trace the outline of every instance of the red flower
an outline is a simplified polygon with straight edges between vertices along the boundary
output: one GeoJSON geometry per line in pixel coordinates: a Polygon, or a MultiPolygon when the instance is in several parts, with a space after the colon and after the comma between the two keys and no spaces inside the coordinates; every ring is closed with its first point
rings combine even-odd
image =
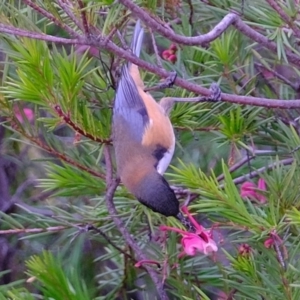
{"type": "Polygon", "coordinates": [[[169,55],[173,55],[172,54],[168,48],[166,51],[165,49],[162,53],[162,58],[165,60],[169,60],[167,59],[171,56],[169,55]]]}
{"type": "Polygon", "coordinates": [[[176,45],[172,43],[169,48],[172,52],[173,50],[173,53],[176,53],[177,51],[178,50],[176,45]]]}
{"type": "Polygon", "coordinates": [[[274,244],[274,239],[272,238],[267,238],[269,239],[265,240],[264,245],[264,247],[268,249],[269,248],[271,248],[274,244]]]}
{"type": "Polygon", "coordinates": [[[257,200],[261,203],[263,204],[267,202],[267,200],[265,196],[259,193],[259,191],[266,191],[266,184],[264,180],[265,179],[260,178],[258,181],[258,185],[257,186],[252,182],[245,182],[241,185],[240,190],[240,194],[242,198],[245,198],[246,197],[253,200],[257,200]]]}
{"type": "Polygon", "coordinates": [[[160,228],[163,232],[169,230],[182,234],[181,244],[183,247],[183,251],[179,254],[179,258],[185,255],[194,256],[198,252],[204,253],[206,255],[212,252],[216,252],[218,249],[217,245],[211,237],[211,232],[206,230],[199,224],[197,222],[188,211],[187,207],[183,207],[182,210],[188,217],[191,222],[194,226],[197,232],[193,233],[182,230],[178,228],[165,226],[161,226],[160,228]]]}
{"type": "Polygon", "coordinates": [[[248,244],[244,243],[245,244],[241,244],[238,249],[239,255],[246,257],[250,254],[252,250],[251,251],[251,247],[248,244]]]}
{"type": "Polygon", "coordinates": [[[175,44],[171,44],[169,48],[163,51],[161,55],[164,60],[168,60],[169,61],[173,64],[175,64],[177,60],[176,51],[177,53],[177,46],[175,44]]]}
{"type": "Polygon", "coordinates": [[[173,64],[175,64],[177,60],[177,56],[175,54],[171,54],[168,58],[167,60],[171,62],[173,64]]]}

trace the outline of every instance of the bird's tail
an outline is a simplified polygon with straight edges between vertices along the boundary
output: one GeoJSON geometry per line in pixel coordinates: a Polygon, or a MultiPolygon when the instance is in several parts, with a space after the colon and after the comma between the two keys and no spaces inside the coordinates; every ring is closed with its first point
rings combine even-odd
{"type": "MultiPolygon", "coordinates": [[[[144,29],[142,28],[140,20],[138,20],[135,26],[132,39],[131,46],[132,53],[138,57],[140,56],[140,54],[142,46],[144,33],[144,29]]],[[[130,76],[131,77],[135,85],[143,89],[144,88],[144,84],[141,78],[139,71],[138,66],[130,62],[128,62],[123,70],[123,79],[128,81],[130,76]]]]}
{"type": "Polygon", "coordinates": [[[135,27],[131,44],[131,48],[133,53],[134,54],[139,57],[140,55],[142,44],[143,40],[144,30],[141,26],[141,24],[140,20],[138,20],[135,27]]]}
{"type": "MultiPolygon", "coordinates": [[[[121,109],[128,108],[139,107],[143,106],[141,98],[138,92],[138,86],[143,90],[144,85],[139,72],[138,66],[128,61],[123,67],[116,94],[115,103],[115,109],[121,109]]],[[[137,21],[133,34],[131,46],[132,53],[139,57],[141,51],[142,45],[143,40],[144,30],[141,25],[140,21],[137,21]]]]}

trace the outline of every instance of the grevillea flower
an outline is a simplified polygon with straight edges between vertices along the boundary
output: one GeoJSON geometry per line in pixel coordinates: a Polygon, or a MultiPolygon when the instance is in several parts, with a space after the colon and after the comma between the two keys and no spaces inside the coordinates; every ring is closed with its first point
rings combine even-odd
{"type": "Polygon", "coordinates": [[[268,249],[269,248],[271,248],[274,244],[274,239],[273,238],[270,238],[266,239],[264,243],[264,247],[268,249]]]}
{"type": "Polygon", "coordinates": [[[172,52],[173,50],[173,53],[176,53],[178,49],[176,45],[172,43],[169,48],[172,52]]]}
{"type": "Polygon", "coordinates": [[[215,242],[211,237],[211,232],[207,230],[199,224],[197,222],[189,212],[187,208],[183,206],[182,211],[186,214],[196,230],[194,233],[179,229],[180,228],[166,226],[162,226],[159,228],[163,231],[173,231],[182,234],[181,244],[184,250],[179,254],[179,258],[185,255],[194,256],[198,252],[204,253],[206,255],[213,252],[217,252],[218,248],[215,242]]]}
{"type": "Polygon", "coordinates": [[[34,113],[32,109],[26,108],[21,109],[23,110],[23,114],[20,111],[19,107],[17,106],[14,107],[14,112],[16,117],[20,123],[22,123],[24,122],[23,115],[25,116],[30,123],[34,118],[34,113]]]}
{"type": "Polygon", "coordinates": [[[174,54],[173,54],[169,56],[168,59],[171,63],[175,64],[177,60],[177,56],[174,54]]]}
{"type": "Polygon", "coordinates": [[[178,50],[176,45],[175,44],[171,44],[170,47],[162,52],[162,58],[165,60],[169,61],[173,64],[175,64],[177,60],[177,58],[176,54],[177,50],[178,50]]]}
{"type": "Polygon", "coordinates": [[[245,244],[241,244],[238,249],[238,251],[239,255],[244,257],[248,257],[252,250],[250,246],[248,244],[244,243],[245,244]]]}
{"type": "Polygon", "coordinates": [[[245,198],[246,197],[252,200],[256,200],[263,204],[267,202],[267,200],[265,196],[261,194],[260,194],[259,190],[262,191],[266,191],[266,184],[264,180],[265,179],[260,178],[257,185],[252,182],[245,182],[241,185],[240,190],[240,194],[242,198],[245,198]]]}
{"type": "Polygon", "coordinates": [[[171,56],[169,55],[173,55],[172,54],[168,48],[167,50],[165,50],[162,52],[162,56],[164,60],[169,60],[167,59],[171,56]]]}

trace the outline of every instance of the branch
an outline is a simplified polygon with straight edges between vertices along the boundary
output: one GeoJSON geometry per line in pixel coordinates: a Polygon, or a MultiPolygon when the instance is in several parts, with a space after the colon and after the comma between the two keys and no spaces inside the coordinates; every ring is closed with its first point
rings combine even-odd
{"type": "MultiPolygon", "coordinates": [[[[75,44],[92,46],[102,48],[112,52],[119,57],[131,62],[146,70],[155,74],[163,78],[166,78],[170,76],[170,72],[144,61],[127,51],[119,47],[111,41],[104,38],[97,39],[81,37],[77,39],[73,39],[59,38],[44,34],[37,34],[33,32],[18,29],[11,26],[1,25],[0,23],[0,32],[3,32],[19,36],[24,36],[32,38],[56,43],[67,44],[75,44]]],[[[249,105],[270,108],[281,108],[283,109],[300,108],[300,99],[292,100],[284,100],[261,98],[222,93],[221,98],[223,102],[234,103],[242,105],[249,105]]],[[[175,81],[176,85],[198,95],[210,96],[210,90],[181,78],[177,77],[175,81]]],[[[270,49],[276,50],[276,44],[269,43],[267,38],[261,35],[261,44],[264,44],[264,39],[268,45],[273,45],[270,49]]],[[[238,21],[234,24],[239,24],[241,29],[252,30],[249,26],[245,25],[242,21],[238,21]]],[[[294,58],[290,60],[296,63],[295,59],[300,67],[300,58],[293,54],[294,58]]],[[[254,34],[258,33],[253,30],[254,34]]]]}
{"type": "Polygon", "coordinates": [[[33,32],[33,31],[24,30],[8,25],[0,24],[0,32],[5,33],[9,33],[7,34],[13,35],[31,38],[33,39],[42,40],[55,43],[66,44],[66,45],[71,44],[86,44],[80,38],[74,39],[70,39],[57,37],[49,35],[42,33],[33,32]]]}
{"type": "Polygon", "coordinates": [[[17,131],[30,141],[45,151],[46,151],[51,154],[63,161],[81,170],[85,171],[90,174],[96,177],[98,177],[102,179],[105,179],[105,175],[101,173],[95,171],[81,164],[67,156],[62,153],[59,152],[47,145],[42,142],[39,138],[31,136],[25,132],[17,129],[17,128],[14,129],[17,131]]]}
{"type": "Polygon", "coordinates": [[[79,22],[78,18],[76,18],[76,17],[71,10],[68,5],[69,3],[68,4],[63,1],[65,0],[57,0],[58,5],[61,7],[61,8],[76,25],[81,31],[84,31],[83,25],[79,22]]]}
{"type": "MultiPolygon", "coordinates": [[[[233,25],[237,29],[248,37],[256,42],[260,45],[261,45],[275,53],[277,52],[277,43],[273,42],[263,35],[259,33],[246,24],[239,18],[238,18],[233,25]]],[[[291,51],[285,48],[285,52],[288,59],[289,58],[290,62],[294,63],[295,65],[300,66],[300,59],[298,55],[296,55],[291,51]]]]}
{"type": "MultiPolygon", "coordinates": [[[[233,182],[236,184],[239,184],[244,182],[247,180],[258,176],[265,171],[267,171],[271,170],[275,167],[279,165],[289,165],[293,163],[294,159],[293,158],[289,158],[287,159],[281,160],[270,164],[270,165],[263,167],[260,168],[254,171],[253,171],[249,174],[238,177],[234,179],[233,178],[233,182]]],[[[222,188],[224,186],[223,184],[219,186],[222,188]]]]}
{"type": "Polygon", "coordinates": [[[99,143],[110,144],[111,144],[111,139],[105,139],[99,138],[90,134],[81,128],[71,120],[69,116],[64,113],[59,105],[55,105],[54,108],[57,113],[59,117],[61,117],[64,121],[66,123],[73,129],[81,135],[86,137],[90,139],[99,143]]]}
{"type": "Polygon", "coordinates": [[[284,76],[279,73],[275,70],[271,68],[265,66],[259,63],[254,63],[254,64],[257,68],[261,70],[261,69],[266,70],[274,75],[274,76],[278,78],[288,85],[296,91],[299,91],[300,87],[299,83],[298,82],[294,83],[284,76]]]}
{"type": "Polygon", "coordinates": [[[80,35],[70,27],[64,23],[63,23],[53,15],[39,6],[35,3],[34,3],[30,0],[23,0],[25,3],[36,11],[38,12],[56,25],[62,28],[63,29],[72,36],[77,37],[80,35]]]}
{"type": "Polygon", "coordinates": [[[137,16],[153,30],[160,33],[161,35],[174,42],[185,45],[204,45],[214,40],[222,34],[238,17],[238,15],[234,13],[230,13],[223,18],[211,31],[205,34],[199,36],[193,37],[188,37],[176,34],[175,32],[168,27],[165,27],[164,24],[159,23],[157,19],[155,19],[146,11],[141,8],[130,0],[118,0],[122,4],[137,16]]]}
{"type": "MultiPolygon", "coordinates": [[[[161,24],[155,19],[146,11],[141,8],[131,1],[129,0],[119,0],[120,4],[121,3],[141,19],[145,23],[154,30],[158,32],[163,36],[172,41],[184,45],[204,45],[215,40],[217,38],[231,25],[232,25],[237,29],[248,37],[272,51],[276,53],[277,51],[277,46],[275,42],[273,42],[244,23],[236,12],[232,12],[226,15],[212,30],[205,34],[193,37],[188,37],[177,34],[173,31],[161,24]]],[[[286,50],[286,55],[290,60],[292,62],[299,66],[300,66],[300,58],[289,50],[286,50]]]]}
{"type": "Polygon", "coordinates": [[[281,18],[293,31],[295,35],[299,38],[300,38],[300,30],[295,26],[294,21],[290,18],[288,14],[285,13],[285,12],[276,1],[272,0],[267,0],[268,4],[278,13],[281,18]]]}
{"type": "Polygon", "coordinates": [[[56,232],[64,230],[68,228],[67,226],[52,226],[54,227],[38,228],[26,228],[16,229],[0,230],[0,235],[14,234],[27,233],[32,233],[51,232],[56,232]]]}
{"type": "Polygon", "coordinates": [[[83,26],[85,35],[88,36],[90,35],[89,27],[88,24],[86,14],[85,8],[83,3],[82,0],[79,0],[77,1],[80,8],[80,12],[83,26]]]}
{"type": "MultiPolygon", "coordinates": [[[[231,173],[235,171],[245,164],[246,163],[251,162],[249,161],[255,158],[255,156],[245,156],[243,159],[229,168],[229,172],[231,173]]],[[[218,176],[217,179],[218,182],[224,179],[225,175],[223,174],[222,174],[218,176]]]]}

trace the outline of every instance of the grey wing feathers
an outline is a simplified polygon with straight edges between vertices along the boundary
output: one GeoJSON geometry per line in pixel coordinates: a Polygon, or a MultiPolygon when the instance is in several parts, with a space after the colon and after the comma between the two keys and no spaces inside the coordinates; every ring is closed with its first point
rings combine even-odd
{"type": "MultiPolygon", "coordinates": [[[[142,99],[138,92],[137,87],[129,71],[130,65],[132,63],[128,63],[122,67],[122,72],[121,77],[117,89],[114,107],[114,118],[120,116],[128,123],[127,126],[132,127],[129,129],[134,131],[137,139],[141,141],[144,130],[144,127],[149,120],[146,108],[142,99]]],[[[138,21],[135,27],[131,45],[133,53],[137,56],[141,55],[140,54],[143,38],[144,29],[141,26],[140,21],[138,21]]]]}

